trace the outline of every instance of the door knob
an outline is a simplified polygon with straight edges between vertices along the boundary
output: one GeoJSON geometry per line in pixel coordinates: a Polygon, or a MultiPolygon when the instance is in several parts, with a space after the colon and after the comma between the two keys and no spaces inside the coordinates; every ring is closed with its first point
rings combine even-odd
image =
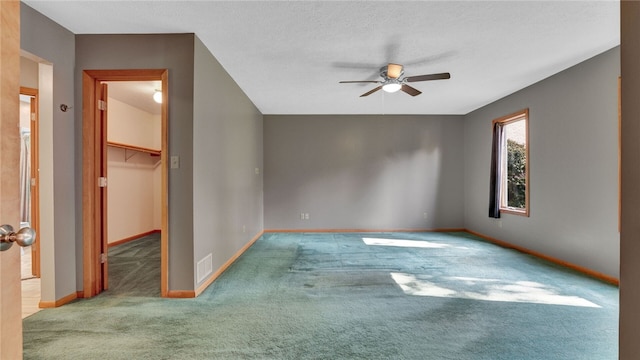
{"type": "Polygon", "coordinates": [[[36,238],[36,234],[34,230],[28,227],[22,228],[16,233],[11,225],[4,225],[0,226],[0,251],[4,251],[8,249],[12,246],[14,242],[23,247],[30,246],[35,242],[36,238]]]}

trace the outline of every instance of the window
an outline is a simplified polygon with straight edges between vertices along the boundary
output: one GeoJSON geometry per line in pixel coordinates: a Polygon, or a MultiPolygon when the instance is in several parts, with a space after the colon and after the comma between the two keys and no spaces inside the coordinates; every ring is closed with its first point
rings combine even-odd
{"type": "Polygon", "coordinates": [[[501,213],[508,213],[529,216],[529,182],[528,129],[528,108],[513,114],[497,119],[493,121],[493,135],[491,169],[491,188],[489,216],[495,218],[499,218],[501,213]]]}

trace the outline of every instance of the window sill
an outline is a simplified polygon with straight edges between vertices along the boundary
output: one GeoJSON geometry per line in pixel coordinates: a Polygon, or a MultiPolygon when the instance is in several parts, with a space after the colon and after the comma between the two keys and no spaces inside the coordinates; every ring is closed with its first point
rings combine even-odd
{"type": "Polygon", "coordinates": [[[509,214],[527,217],[529,217],[529,213],[528,209],[508,208],[500,208],[500,212],[505,214],[509,214]]]}

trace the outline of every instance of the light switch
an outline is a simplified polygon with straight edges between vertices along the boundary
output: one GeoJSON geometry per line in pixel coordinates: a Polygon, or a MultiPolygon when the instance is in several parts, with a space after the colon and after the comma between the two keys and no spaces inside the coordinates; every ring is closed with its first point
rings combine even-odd
{"type": "Polygon", "coordinates": [[[170,161],[170,168],[175,169],[179,168],[180,167],[179,156],[171,156],[170,161]]]}

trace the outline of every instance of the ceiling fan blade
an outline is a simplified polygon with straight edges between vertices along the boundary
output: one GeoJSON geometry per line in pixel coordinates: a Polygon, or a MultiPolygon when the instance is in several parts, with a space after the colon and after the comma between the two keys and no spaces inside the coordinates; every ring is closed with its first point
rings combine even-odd
{"type": "Polygon", "coordinates": [[[382,86],[379,86],[361,95],[360,97],[364,97],[369,95],[375,92],[380,90],[381,88],[382,90],[382,86]]]}
{"type": "Polygon", "coordinates": [[[412,96],[416,96],[421,94],[421,91],[418,90],[410,86],[403,84],[401,88],[402,91],[412,96]]]}
{"type": "Polygon", "coordinates": [[[379,81],[368,80],[365,80],[361,81],[341,81],[338,83],[379,83],[379,81]]]}
{"type": "Polygon", "coordinates": [[[411,82],[425,81],[434,80],[449,79],[451,74],[447,73],[439,73],[437,74],[432,74],[415,76],[405,77],[404,81],[411,82]]]}
{"type": "Polygon", "coordinates": [[[403,66],[398,64],[389,63],[387,67],[387,77],[390,78],[397,79],[402,73],[403,66]]]}

